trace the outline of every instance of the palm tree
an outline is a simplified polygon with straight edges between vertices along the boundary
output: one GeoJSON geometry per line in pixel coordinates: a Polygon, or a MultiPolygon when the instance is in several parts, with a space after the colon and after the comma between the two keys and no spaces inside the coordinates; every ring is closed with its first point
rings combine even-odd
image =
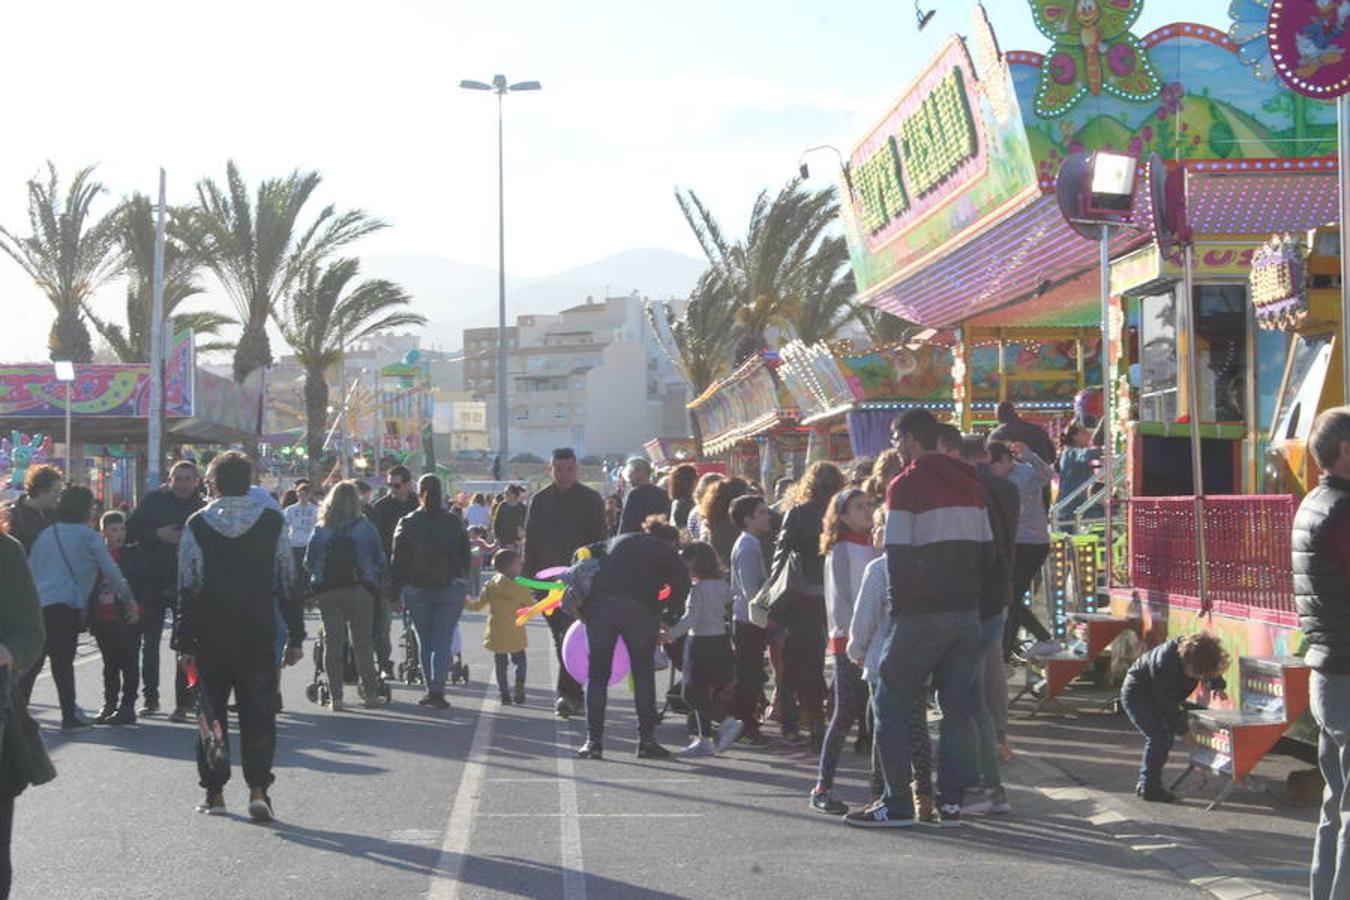
{"type": "Polygon", "coordinates": [[[62,195],[55,165],[48,160],[46,183],[34,178],[27,181],[30,236],[23,238],[0,226],[0,247],[29,275],[56,308],[56,319],[49,336],[50,358],[85,363],[93,358],[89,331],[81,317],[86,301],[104,282],[119,273],[122,264],[116,238],[118,216],[115,210],[95,220],[90,213],[93,203],[106,188],[92,177],[94,167],[85,167],[77,172],[62,195]]]}
{"type": "MultiPolygon", "coordinates": [[[[703,273],[683,309],[678,311],[669,300],[648,304],[647,314],[657,339],[678,370],[688,383],[695,397],[701,395],[720,377],[727,373],[731,367],[733,346],[736,340],[735,327],[736,305],[715,269],[709,269],[703,273]]],[[[702,432],[698,418],[690,411],[691,433],[694,439],[696,455],[702,456],[702,432]]]]}
{"type": "Polygon", "coordinates": [[[323,208],[308,226],[300,226],[300,215],[322,178],[317,172],[292,171],[288,176],[262,180],[252,198],[234,161],[228,161],[224,186],[208,178],[197,182],[198,204],[195,217],[200,236],[197,248],[233,302],[242,330],[234,355],[234,377],[241,382],[255,370],[269,366],[273,360],[266,325],[280,299],[315,265],[341,247],[386,226],[358,209],[339,213],[332,204],[323,208]]]}
{"type": "Polygon", "coordinates": [[[348,344],[383,330],[399,327],[426,324],[425,316],[401,309],[412,300],[398,285],[386,280],[366,280],[348,291],[348,286],[359,274],[359,261],[345,257],[322,269],[315,263],[301,271],[292,289],[284,295],[275,312],[274,321],[305,371],[306,443],[311,484],[323,483],[321,467],[329,394],[327,371],[340,361],[348,344]]]}
{"type": "Polygon", "coordinates": [[[853,303],[855,288],[846,242],[842,236],[823,237],[818,248],[803,268],[800,280],[801,299],[790,327],[800,339],[809,344],[833,340],[844,326],[856,318],[857,313],[853,303]]]}
{"type": "MultiPolygon", "coordinates": [[[[117,237],[129,279],[126,295],[126,327],[102,320],[86,307],[85,314],[122,362],[144,362],[149,359],[151,318],[153,302],[153,274],[156,208],[147,196],[137,193],[122,205],[118,222],[117,237]]],[[[177,208],[168,210],[164,250],[163,311],[173,334],[188,329],[199,335],[217,336],[221,328],[234,322],[230,316],[215,311],[175,312],[185,300],[204,291],[195,276],[205,264],[200,251],[202,236],[193,232],[195,225],[190,208],[177,208]]],[[[226,349],[232,345],[216,342],[198,346],[203,350],[226,349]]]]}
{"type": "Polygon", "coordinates": [[[810,291],[826,289],[829,285],[812,272],[813,258],[823,247],[827,230],[837,218],[838,208],[833,188],[816,191],[805,190],[796,178],[786,184],[772,200],[765,190],[756,199],[745,238],[734,243],[726,238],[717,221],[693,191],[676,192],[676,200],[709,261],[727,285],[737,304],[738,362],[767,346],[770,328],[786,329],[799,315],[810,291]]]}

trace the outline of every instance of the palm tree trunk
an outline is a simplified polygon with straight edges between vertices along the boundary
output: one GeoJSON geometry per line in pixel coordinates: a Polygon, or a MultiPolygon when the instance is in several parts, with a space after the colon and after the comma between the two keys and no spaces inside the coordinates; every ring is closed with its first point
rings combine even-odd
{"type": "Polygon", "coordinates": [[[324,440],[326,433],[329,391],[324,372],[320,370],[308,369],[306,373],[304,389],[307,422],[306,435],[306,444],[311,495],[317,497],[320,492],[324,477],[322,461],[324,440]]]}
{"type": "Polygon", "coordinates": [[[695,459],[703,460],[703,437],[700,420],[694,410],[687,410],[690,423],[690,429],[691,437],[694,445],[695,459]]]}
{"type": "MultiPolygon", "coordinates": [[[[236,382],[241,383],[255,370],[265,368],[271,364],[270,342],[267,335],[265,321],[256,327],[250,324],[245,326],[235,350],[233,362],[234,375],[236,382]]],[[[254,463],[256,478],[261,469],[259,454],[259,434],[255,433],[245,437],[242,443],[244,451],[254,463]]],[[[265,418],[266,399],[265,388],[260,403],[264,414],[259,416],[259,429],[265,418]]]]}
{"type": "Polygon", "coordinates": [[[92,345],[89,331],[77,309],[59,310],[49,335],[50,359],[55,360],[67,360],[77,363],[88,363],[92,361],[92,345]]]}

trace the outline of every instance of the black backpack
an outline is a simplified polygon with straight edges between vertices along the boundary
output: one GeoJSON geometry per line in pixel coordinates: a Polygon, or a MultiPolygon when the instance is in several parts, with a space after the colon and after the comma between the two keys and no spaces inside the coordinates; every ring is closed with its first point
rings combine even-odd
{"type": "Polygon", "coordinates": [[[348,525],[340,529],[329,539],[325,555],[321,583],[321,587],[327,591],[355,586],[361,583],[360,572],[354,539],[352,535],[352,526],[348,525]]]}

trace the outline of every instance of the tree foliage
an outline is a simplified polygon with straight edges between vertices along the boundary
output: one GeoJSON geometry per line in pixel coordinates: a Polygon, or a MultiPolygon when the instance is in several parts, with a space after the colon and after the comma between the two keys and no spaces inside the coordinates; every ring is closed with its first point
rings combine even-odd
{"type": "Polygon", "coordinates": [[[324,267],[312,263],[303,270],[275,309],[274,321],[305,372],[307,443],[311,482],[322,484],[323,474],[320,469],[326,425],[329,390],[326,373],[341,360],[347,345],[387,329],[426,324],[425,317],[406,309],[412,298],[400,287],[388,280],[368,280],[350,287],[359,274],[359,260],[345,257],[324,267]]]}
{"type": "Polygon", "coordinates": [[[272,356],[266,325],[281,298],[324,259],[352,242],[386,226],[358,209],[340,212],[332,205],[324,206],[307,225],[301,222],[302,214],[322,179],[317,172],[292,171],[288,176],[264,179],[251,195],[235,162],[228,161],[223,185],[206,177],[197,183],[198,204],[194,214],[199,250],[233,302],[242,331],[234,356],[234,376],[241,382],[253,371],[271,364],[272,356]]]}
{"type": "Polygon", "coordinates": [[[117,240],[118,211],[114,210],[96,218],[91,210],[98,197],[107,191],[93,176],[94,166],[79,169],[63,192],[55,164],[48,160],[46,181],[32,178],[27,181],[29,235],[23,238],[0,226],[0,249],[12,258],[38,286],[55,308],[56,318],[49,336],[50,358],[86,363],[92,359],[91,335],[81,317],[87,301],[97,288],[120,272],[123,263],[117,240]]]}

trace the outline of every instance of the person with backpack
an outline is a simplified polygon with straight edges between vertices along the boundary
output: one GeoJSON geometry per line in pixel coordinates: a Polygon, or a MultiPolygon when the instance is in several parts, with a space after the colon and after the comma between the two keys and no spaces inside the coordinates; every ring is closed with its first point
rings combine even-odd
{"type": "Polygon", "coordinates": [[[355,662],[360,679],[361,700],[366,708],[375,708],[379,701],[379,677],[376,669],[372,638],[372,626],[377,598],[385,567],[385,559],[378,530],[362,513],[359,494],[353,481],[342,481],[332,489],[320,508],[318,522],[306,548],[304,566],[321,613],[325,633],[324,666],[329,675],[331,711],[336,712],[343,710],[343,679],[348,627],[351,631],[355,662]]]}
{"type": "Polygon", "coordinates": [[[470,544],[462,519],[444,509],[442,483],[436,475],[427,474],[418,481],[419,508],[401,519],[396,527],[390,564],[393,586],[410,612],[428,692],[418,703],[438,710],[450,706],[444,698],[444,687],[453,653],[454,635],[467,598],[470,567],[470,544]]]}

